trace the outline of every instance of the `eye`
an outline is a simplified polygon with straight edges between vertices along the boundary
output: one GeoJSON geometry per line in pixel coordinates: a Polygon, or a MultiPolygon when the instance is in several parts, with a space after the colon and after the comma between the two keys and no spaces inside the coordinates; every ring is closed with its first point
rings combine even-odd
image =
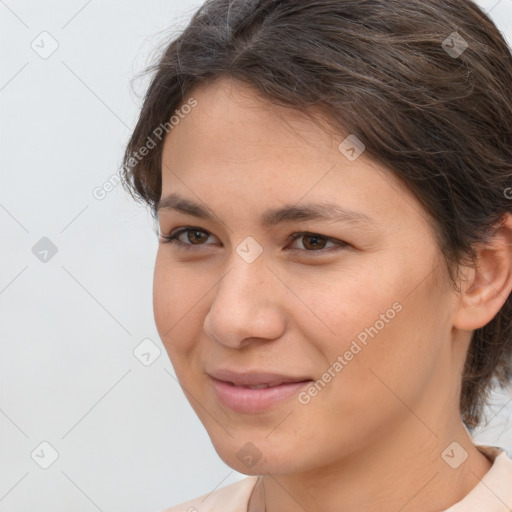
{"type": "MultiPolygon", "coordinates": [[[[301,238],[303,239],[302,245],[305,249],[293,247],[289,250],[311,253],[319,253],[319,255],[332,252],[333,250],[337,250],[349,247],[350,244],[337,239],[319,234],[307,232],[293,233],[288,238],[292,243],[301,238]],[[329,243],[333,244],[330,248],[325,246],[329,243]]],[[[193,246],[210,245],[205,243],[212,235],[207,231],[201,228],[195,227],[183,227],[173,231],[167,235],[160,235],[160,239],[162,243],[166,243],[173,244],[180,248],[187,250],[195,250],[193,246]]]]}
{"type": "Polygon", "coordinates": [[[206,245],[202,242],[209,238],[209,232],[203,229],[195,227],[186,227],[175,230],[168,235],[160,235],[162,243],[167,243],[174,244],[178,246],[182,247],[187,250],[192,249],[194,245],[206,245]],[[185,238],[192,243],[187,243],[180,239],[181,235],[188,233],[188,234],[185,238]]]}
{"type": "MultiPolygon", "coordinates": [[[[332,252],[333,249],[336,250],[347,247],[350,245],[343,241],[330,237],[319,234],[307,232],[303,232],[301,233],[296,233],[290,236],[292,243],[301,238],[303,239],[302,244],[306,248],[306,252],[320,252],[324,255],[327,252],[332,252]],[[333,244],[333,247],[326,249],[327,242],[333,244]]],[[[303,251],[302,249],[292,248],[292,250],[298,250],[303,251]]]]}

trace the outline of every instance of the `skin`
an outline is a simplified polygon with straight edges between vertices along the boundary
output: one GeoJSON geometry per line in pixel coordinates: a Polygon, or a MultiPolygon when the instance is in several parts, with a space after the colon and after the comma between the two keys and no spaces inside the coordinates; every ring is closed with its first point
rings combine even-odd
{"type": "Polygon", "coordinates": [[[208,221],[168,209],[159,212],[159,228],[163,236],[180,227],[190,226],[207,232],[201,242],[185,233],[178,238],[192,250],[167,243],[159,244],[154,273],[154,314],[157,328],[185,393],[207,431],[218,454],[229,466],[244,474],[260,475],[268,512],[317,511],[441,511],[467,496],[492,465],[473,445],[459,415],[460,377],[472,330],[484,325],[496,315],[512,288],[511,218],[497,231],[493,247],[482,248],[479,272],[462,267],[462,291],[453,291],[425,212],[416,197],[387,169],[366,157],[365,153],[351,162],[337,148],[346,135],[332,134],[298,111],[270,105],[247,86],[223,79],[193,91],[198,104],[169,134],[164,143],[162,163],[162,197],[173,192],[212,208],[217,217],[208,221]],[[293,397],[260,414],[237,413],[220,404],[206,371],[215,368],[248,368],[320,379],[363,329],[373,325],[397,300],[403,307],[306,406],[293,397]],[[326,200],[375,219],[373,227],[322,220],[289,222],[269,229],[260,224],[261,215],[268,208],[326,200]],[[288,235],[305,231],[344,241],[350,245],[338,248],[324,239],[321,252],[305,236],[289,242],[288,235]],[[250,235],[264,250],[250,265],[235,250],[250,235]],[[455,440],[469,457],[455,470],[440,455],[455,440]],[[251,468],[237,457],[237,452],[250,441],[262,455],[251,468]]]}

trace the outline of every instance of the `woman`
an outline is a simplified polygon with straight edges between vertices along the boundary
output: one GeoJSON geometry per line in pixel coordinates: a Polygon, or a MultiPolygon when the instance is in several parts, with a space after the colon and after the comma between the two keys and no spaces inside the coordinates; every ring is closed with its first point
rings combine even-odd
{"type": "Polygon", "coordinates": [[[149,205],[160,230],[154,277],[154,311],[157,328],[184,391],[224,462],[249,477],[168,510],[232,512],[351,511],[496,512],[512,509],[512,461],[501,447],[474,445],[469,432],[482,422],[482,408],[494,384],[508,384],[512,376],[512,193],[512,55],[499,31],[481,10],[469,0],[285,0],[214,0],[204,3],[183,33],[169,43],[156,66],[138,122],[127,147],[123,167],[124,184],[134,197],[149,205]]]}

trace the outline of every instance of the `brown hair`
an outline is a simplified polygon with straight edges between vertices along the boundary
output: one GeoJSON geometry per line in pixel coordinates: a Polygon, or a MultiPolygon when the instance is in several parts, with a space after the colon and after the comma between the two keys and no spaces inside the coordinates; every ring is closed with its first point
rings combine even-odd
{"type": "MultiPolygon", "coordinates": [[[[149,204],[154,220],[162,188],[161,167],[162,133],[172,128],[171,117],[197,87],[225,76],[250,86],[271,103],[308,112],[321,112],[338,133],[353,133],[366,145],[366,155],[390,168],[417,197],[432,220],[432,226],[454,283],[453,268],[475,261],[474,244],[489,241],[496,223],[511,209],[512,161],[512,56],[506,41],[488,16],[469,0],[262,0],[209,0],[199,8],[184,31],[167,43],[157,62],[146,71],[153,74],[137,123],[125,151],[121,173],[122,184],[135,199],[149,204]],[[151,149],[141,158],[140,149],[152,140],[151,149]]],[[[477,426],[495,380],[505,387],[512,378],[512,304],[510,295],[493,321],[474,331],[462,377],[460,405],[461,418],[470,430],[477,426]]]]}

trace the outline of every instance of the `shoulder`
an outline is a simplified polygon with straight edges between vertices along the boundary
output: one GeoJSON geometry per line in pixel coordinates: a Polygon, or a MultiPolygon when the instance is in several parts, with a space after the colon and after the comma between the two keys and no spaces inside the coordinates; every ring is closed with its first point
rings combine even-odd
{"type": "Polygon", "coordinates": [[[475,511],[496,512],[507,512],[512,510],[512,461],[505,450],[499,446],[476,445],[477,449],[486,455],[492,463],[490,470],[485,474],[481,480],[469,493],[467,496],[444,512],[471,512],[475,511]]]}
{"type": "Polygon", "coordinates": [[[235,483],[222,487],[193,499],[167,509],[160,512],[247,512],[247,506],[250,496],[258,478],[257,476],[249,476],[235,483]]]}
{"type": "Polygon", "coordinates": [[[510,457],[508,452],[503,448],[498,446],[480,445],[476,445],[479,450],[486,455],[488,459],[492,462],[492,466],[489,472],[483,477],[489,479],[494,478],[498,481],[505,476],[511,479],[506,481],[512,483],[512,460],[510,457]]]}

